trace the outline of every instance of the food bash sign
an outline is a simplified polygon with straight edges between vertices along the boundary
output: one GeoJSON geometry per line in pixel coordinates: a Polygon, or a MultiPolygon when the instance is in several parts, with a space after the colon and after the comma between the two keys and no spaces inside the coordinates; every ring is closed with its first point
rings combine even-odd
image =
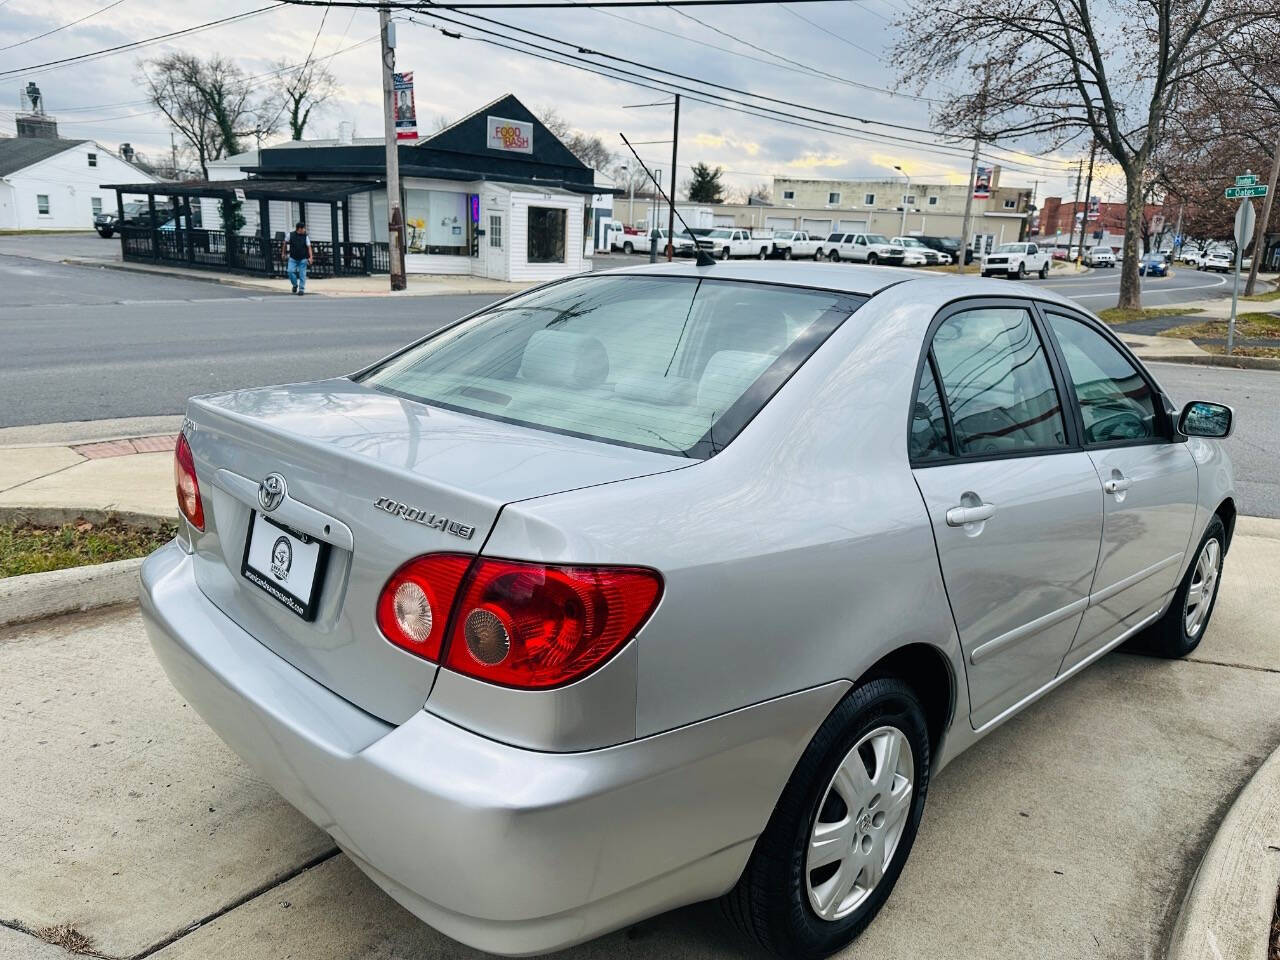
{"type": "Polygon", "coordinates": [[[491,149],[532,154],[533,126],[532,122],[513,120],[490,116],[487,119],[487,146],[491,149]]]}

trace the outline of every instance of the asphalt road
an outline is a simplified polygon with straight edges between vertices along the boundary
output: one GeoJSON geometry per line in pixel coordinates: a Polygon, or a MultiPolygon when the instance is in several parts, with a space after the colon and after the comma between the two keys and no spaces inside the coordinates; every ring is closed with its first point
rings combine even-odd
{"type": "MultiPolygon", "coordinates": [[[[1230,294],[1231,277],[1223,274],[1199,272],[1185,265],[1178,265],[1168,277],[1140,277],[1143,306],[1158,307],[1230,294]]],[[[1027,281],[1037,286],[1045,286],[1076,301],[1089,310],[1097,311],[1115,306],[1119,292],[1120,268],[1096,269],[1086,274],[1027,281]]]]}

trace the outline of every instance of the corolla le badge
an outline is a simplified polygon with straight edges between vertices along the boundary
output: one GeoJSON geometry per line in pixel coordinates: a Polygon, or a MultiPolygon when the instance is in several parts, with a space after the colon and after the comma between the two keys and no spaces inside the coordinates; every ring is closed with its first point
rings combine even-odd
{"type": "Polygon", "coordinates": [[[258,501],[263,511],[270,512],[277,508],[282,502],[286,494],[286,483],[283,477],[277,473],[271,473],[260,482],[258,490],[258,501]]]}
{"type": "Polygon", "coordinates": [[[474,526],[467,525],[421,508],[412,506],[388,497],[380,497],[374,501],[374,507],[407,521],[416,523],[445,532],[466,540],[471,539],[475,531],[474,526]]]}

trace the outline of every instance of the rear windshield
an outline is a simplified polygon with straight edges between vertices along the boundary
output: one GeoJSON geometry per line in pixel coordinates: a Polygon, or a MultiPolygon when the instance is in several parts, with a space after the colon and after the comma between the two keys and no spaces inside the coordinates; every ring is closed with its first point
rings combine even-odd
{"type": "Polygon", "coordinates": [[[600,275],[574,278],[521,295],[445,330],[359,377],[372,387],[420,402],[560,433],[690,457],[707,458],[729,443],[808,357],[866,298],[846,293],[704,278],[600,275]]]}

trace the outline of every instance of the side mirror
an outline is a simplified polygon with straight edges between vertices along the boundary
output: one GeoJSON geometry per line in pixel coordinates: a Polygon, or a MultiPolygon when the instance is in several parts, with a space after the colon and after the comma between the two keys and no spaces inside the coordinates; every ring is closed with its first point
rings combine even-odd
{"type": "Polygon", "coordinates": [[[1179,432],[1189,437],[1224,438],[1231,436],[1234,424],[1234,414],[1232,408],[1226,405],[1207,401],[1192,401],[1184,407],[1178,421],[1179,432]]]}

